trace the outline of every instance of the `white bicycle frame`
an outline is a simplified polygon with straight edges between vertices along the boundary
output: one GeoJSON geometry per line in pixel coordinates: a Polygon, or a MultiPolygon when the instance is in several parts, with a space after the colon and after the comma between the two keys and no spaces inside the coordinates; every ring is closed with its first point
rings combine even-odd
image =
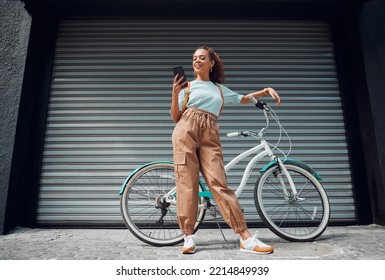
{"type": "MultiPolygon", "coordinates": [[[[289,173],[283,163],[279,158],[275,156],[267,141],[263,139],[263,135],[269,126],[269,119],[267,115],[266,109],[263,110],[266,121],[266,127],[261,129],[259,133],[257,134],[250,132],[241,132],[228,133],[227,136],[230,137],[242,136],[242,135],[246,136],[252,135],[260,140],[260,144],[238,155],[225,165],[225,171],[226,173],[238,164],[237,163],[246,158],[254,154],[256,154],[249,162],[246,167],[243,174],[242,179],[239,185],[235,191],[235,194],[238,198],[246,186],[249,177],[254,166],[259,161],[266,156],[270,157],[271,161],[276,161],[278,164],[281,170],[287,178],[294,196],[294,197],[298,198],[298,194],[293,181],[289,173]]],[[[176,191],[176,187],[175,187],[167,193],[164,197],[167,202],[171,203],[175,203],[175,199],[173,195],[176,191]],[[174,198],[170,200],[171,196],[174,198]]],[[[282,186],[283,193],[286,199],[287,199],[289,195],[287,191],[286,186],[281,174],[278,174],[278,179],[282,186]]],[[[255,103],[259,101],[256,100],[251,100],[255,103]]]]}
{"type": "MultiPolygon", "coordinates": [[[[236,166],[238,162],[251,155],[259,153],[253,157],[249,162],[246,167],[240,183],[235,192],[235,196],[239,197],[245,187],[254,165],[266,156],[269,156],[272,161],[277,161],[281,169],[288,179],[289,183],[294,195],[298,194],[297,193],[295,186],[292,180],[290,175],[282,162],[279,158],[275,156],[266,140],[260,139],[261,144],[258,145],[242,153],[233,159],[227,164],[225,166],[225,171],[226,173],[230,170],[235,166],[236,166]]],[[[288,196],[284,181],[283,180],[279,173],[278,178],[283,188],[285,196],[288,196]]]]}

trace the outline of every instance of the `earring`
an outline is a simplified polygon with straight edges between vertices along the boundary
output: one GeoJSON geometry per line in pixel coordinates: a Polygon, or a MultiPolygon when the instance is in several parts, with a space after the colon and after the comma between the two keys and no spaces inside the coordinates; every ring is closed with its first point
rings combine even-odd
{"type": "Polygon", "coordinates": [[[212,66],[210,69],[210,72],[212,72],[212,66]]]}

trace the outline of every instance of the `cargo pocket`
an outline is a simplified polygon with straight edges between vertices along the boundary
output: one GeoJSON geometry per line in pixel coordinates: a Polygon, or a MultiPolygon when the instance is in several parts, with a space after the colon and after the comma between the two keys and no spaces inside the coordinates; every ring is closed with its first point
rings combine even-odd
{"type": "Polygon", "coordinates": [[[181,178],[180,177],[179,173],[181,172],[181,167],[185,165],[186,163],[186,158],[185,154],[177,154],[173,156],[174,166],[175,178],[177,179],[181,178]]]}

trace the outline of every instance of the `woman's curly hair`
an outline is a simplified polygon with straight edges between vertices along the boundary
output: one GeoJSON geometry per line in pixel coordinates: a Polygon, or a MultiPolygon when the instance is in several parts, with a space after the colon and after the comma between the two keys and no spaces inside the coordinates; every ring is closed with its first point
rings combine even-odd
{"type": "Polygon", "coordinates": [[[214,66],[212,67],[212,71],[210,71],[209,76],[211,81],[215,83],[223,83],[225,79],[224,68],[223,63],[218,54],[211,48],[207,46],[201,46],[196,49],[196,50],[203,49],[208,51],[209,56],[210,60],[214,60],[215,62],[214,66]]]}

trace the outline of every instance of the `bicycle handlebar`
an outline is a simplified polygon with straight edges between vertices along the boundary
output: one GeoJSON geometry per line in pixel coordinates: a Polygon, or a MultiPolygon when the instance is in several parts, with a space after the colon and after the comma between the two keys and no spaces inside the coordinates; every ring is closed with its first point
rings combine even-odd
{"type": "Polygon", "coordinates": [[[257,99],[254,97],[250,97],[251,102],[255,104],[256,107],[262,110],[270,111],[268,110],[270,110],[266,103],[257,99]]]}
{"type": "Polygon", "coordinates": [[[236,137],[241,136],[241,133],[243,132],[230,132],[232,133],[227,133],[227,137],[236,137]]]}
{"type": "Polygon", "coordinates": [[[227,134],[227,137],[232,137],[245,136],[243,137],[254,135],[256,134],[254,132],[246,131],[242,131],[240,132],[232,132],[227,134]]]}
{"type": "Polygon", "coordinates": [[[265,133],[269,126],[269,119],[267,113],[268,112],[270,111],[270,107],[264,102],[260,101],[256,98],[254,97],[250,97],[251,102],[255,104],[255,106],[263,111],[266,122],[266,126],[260,130],[261,131],[257,134],[253,132],[247,131],[236,132],[232,132],[227,134],[227,137],[234,137],[245,136],[243,137],[252,136],[256,136],[259,138],[261,138],[265,133]]]}

